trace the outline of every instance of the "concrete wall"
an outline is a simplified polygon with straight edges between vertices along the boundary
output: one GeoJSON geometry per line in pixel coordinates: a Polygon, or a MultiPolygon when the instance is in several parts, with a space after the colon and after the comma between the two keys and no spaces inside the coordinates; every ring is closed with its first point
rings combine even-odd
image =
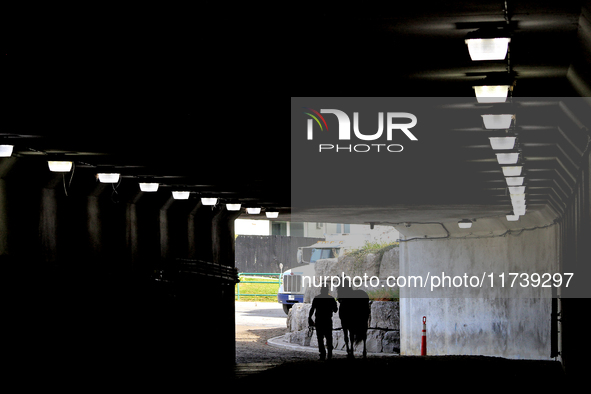
{"type": "Polygon", "coordinates": [[[203,363],[199,355],[205,354],[211,367],[232,366],[235,360],[234,303],[234,278],[228,275],[222,276],[215,270],[224,265],[231,274],[234,263],[234,220],[241,212],[227,211],[224,205],[203,207],[197,198],[181,201],[173,200],[166,190],[156,193],[141,193],[135,180],[125,179],[117,186],[102,184],[95,179],[96,168],[76,168],[71,185],[63,175],[50,172],[45,159],[13,158],[0,159],[0,256],[10,308],[4,315],[12,344],[7,356],[12,359],[26,357],[29,370],[59,376],[59,370],[67,369],[77,376],[84,372],[104,375],[100,361],[110,357],[110,370],[144,369],[159,374],[165,369],[181,366],[195,370],[203,363]],[[190,275],[177,276],[175,262],[180,258],[201,260],[190,275]],[[211,326],[202,324],[201,316],[216,316],[215,341],[202,341],[211,334],[211,326]],[[45,357],[60,353],[65,361],[56,364],[45,357]],[[167,271],[163,281],[158,276],[161,268],[167,271]],[[39,369],[30,365],[37,361],[39,369]]]}
{"type": "MultiPolygon", "coordinates": [[[[550,359],[552,288],[532,287],[508,288],[508,279],[505,280],[505,288],[501,288],[498,274],[505,272],[529,273],[558,272],[557,247],[557,225],[547,227],[505,236],[487,236],[483,234],[481,238],[457,238],[457,232],[447,239],[419,240],[400,243],[400,275],[439,275],[443,272],[450,276],[476,275],[480,277],[486,272],[486,281],[482,288],[452,288],[420,289],[405,287],[400,289],[401,341],[401,355],[420,355],[423,316],[427,317],[428,354],[433,355],[457,354],[499,356],[509,358],[550,359]],[[494,286],[490,288],[488,276],[492,271],[496,277],[494,286]]],[[[445,226],[451,229],[455,223],[450,223],[445,226]]]]}

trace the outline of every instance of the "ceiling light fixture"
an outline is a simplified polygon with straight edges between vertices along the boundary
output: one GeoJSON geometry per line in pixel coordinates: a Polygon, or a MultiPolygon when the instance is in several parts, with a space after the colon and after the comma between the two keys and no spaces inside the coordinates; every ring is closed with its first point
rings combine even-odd
{"type": "Polygon", "coordinates": [[[514,213],[515,215],[519,215],[521,216],[525,215],[526,209],[526,207],[524,206],[520,207],[514,207],[514,213]]]}
{"type": "Polygon", "coordinates": [[[511,186],[507,188],[509,188],[510,194],[521,194],[525,193],[525,186],[511,186]]]}
{"type": "Polygon", "coordinates": [[[236,203],[232,204],[233,203],[227,203],[226,206],[227,210],[230,211],[236,211],[240,210],[241,206],[241,204],[240,203],[236,203]]]}
{"type": "Polygon", "coordinates": [[[202,197],[201,200],[202,204],[205,205],[211,206],[216,205],[217,201],[217,198],[208,198],[202,197]]]}
{"type": "Polygon", "coordinates": [[[266,217],[269,218],[277,218],[279,213],[280,212],[274,211],[266,211],[266,217]]]}
{"type": "Polygon", "coordinates": [[[514,177],[506,177],[506,181],[508,186],[519,186],[523,185],[524,179],[524,177],[516,176],[514,177]]]}
{"type": "Polygon", "coordinates": [[[483,119],[484,125],[486,129],[507,129],[511,127],[511,123],[514,116],[513,114],[484,114],[486,115],[481,115],[483,119]]]}
{"type": "Polygon", "coordinates": [[[100,182],[103,183],[116,183],[119,181],[120,175],[119,173],[97,173],[100,182]]]}
{"type": "Polygon", "coordinates": [[[473,61],[494,60],[504,60],[506,56],[510,39],[510,38],[501,37],[497,38],[482,38],[466,39],[465,41],[468,46],[470,56],[473,61]]]}
{"type": "Polygon", "coordinates": [[[462,219],[462,220],[458,222],[459,229],[460,228],[471,228],[472,226],[472,221],[471,221],[467,219],[462,219]]]}
{"type": "Polygon", "coordinates": [[[261,208],[248,208],[246,209],[248,214],[260,214],[261,208]]]}
{"type": "Polygon", "coordinates": [[[503,166],[502,169],[504,176],[508,177],[511,176],[520,176],[522,171],[523,166],[503,166]]]}
{"type": "Polygon", "coordinates": [[[0,157],[10,157],[12,154],[14,145],[0,145],[0,157]]]}
{"type": "Polygon", "coordinates": [[[48,164],[50,171],[55,172],[70,172],[73,164],[71,161],[48,161],[48,164]]]}
{"type": "Polygon", "coordinates": [[[518,162],[519,156],[519,152],[514,152],[516,153],[498,153],[496,154],[498,163],[502,165],[505,164],[515,164],[518,162]]]}
{"type": "Polygon", "coordinates": [[[491,86],[487,85],[481,86],[473,86],[478,103],[502,103],[506,101],[508,94],[509,89],[509,85],[495,85],[491,86]]]}
{"type": "Polygon", "coordinates": [[[189,191],[172,191],[172,195],[174,199],[180,200],[184,200],[189,199],[190,193],[189,191]]]}
{"type": "Polygon", "coordinates": [[[525,200],[525,193],[510,193],[510,197],[512,201],[520,201],[525,200]]]}
{"type": "Polygon", "coordinates": [[[467,44],[470,56],[473,61],[497,60],[501,60],[505,59],[508,51],[508,46],[511,40],[506,31],[495,28],[493,29],[481,29],[468,33],[465,42],[467,44]]]}
{"type": "Polygon", "coordinates": [[[512,200],[512,206],[515,207],[525,207],[526,205],[524,198],[523,200],[512,200]]]}
{"type": "Polygon", "coordinates": [[[143,192],[155,192],[157,191],[159,187],[159,183],[139,183],[140,190],[143,192]]]}
{"type": "Polygon", "coordinates": [[[493,150],[509,150],[513,149],[515,145],[516,137],[489,137],[490,143],[493,150]]]}

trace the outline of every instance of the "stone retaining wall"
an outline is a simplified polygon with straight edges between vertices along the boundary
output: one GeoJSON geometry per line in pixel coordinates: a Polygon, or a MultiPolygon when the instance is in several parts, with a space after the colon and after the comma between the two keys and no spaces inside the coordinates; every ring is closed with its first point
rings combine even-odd
{"type": "MultiPolygon", "coordinates": [[[[366,346],[368,352],[381,353],[400,353],[399,301],[370,301],[371,309],[368,327],[366,346]]],[[[314,347],[318,346],[316,335],[315,331],[309,332],[307,320],[311,304],[303,304],[295,304],[290,310],[287,320],[287,327],[289,332],[285,334],[285,340],[290,343],[314,347]]],[[[339,350],[345,350],[345,344],[340,320],[337,312],[333,316],[333,348],[339,350]]],[[[358,347],[354,349],[357,351],[362,351],[362,342],[358,347]]]]}
{"type": "MultiPolygon", "coordinates": [[[[376,288],[363,286],[355,288],[368,292],[387,287],[387,278],[391,276],[397,277],[399,274],[399,248],[395,247],[383,253],[381,259],[378,254],[370,253],[365,255],[359,262],[355,256],[345,255],[338,258],[322,259],[316,261],[315,266],[315,277],[317,277],[316,283],[320,283],[320,279],[326,276],[331,277],[342,277],[343,274],[352,278],[356,276],[362,277],[366,274],[368,278],[375,277],[380,278],[376,288]]],[[[304,303],[311,303],[314,297],[320,293],[320,289],[312,286],[307,288],[305,292],[304,299],[304,303]]],[[[334,289],[331,293],[334,297],[338,297],[338,290],[334,289]]]]}

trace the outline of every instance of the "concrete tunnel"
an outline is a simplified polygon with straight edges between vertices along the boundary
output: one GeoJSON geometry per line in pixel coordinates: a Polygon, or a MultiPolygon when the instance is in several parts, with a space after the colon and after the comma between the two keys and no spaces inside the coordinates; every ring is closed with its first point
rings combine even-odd
{"type": "Polygon", "coordinates": [[[156,195],[140,192],[136,181],[126,189],[124,179],[118,187],[98,182],[92,172],[79,167],[65,194],[62,174],[48,172],[46,160],[11,157],[3,160],[2,195],[2,254],[12,314],[7,321],[15,341],[15,357],[25,364],[34,353],[36,367],[45,369],[56,354],[64,359],[63,367],[76,369],[75,360],[87,362],[90,369],[98,367],[97,362],[117,354],[122,359],[112,361],[112,368],[138,363],[149,369],[161,363],[179,363],[192,355],[204,353],[211,362],[232,365],[234,357],[233,326],[234,284],[237,278],[233,257],[234,249],[233,221],[241,213],[228,211],[223,207],[203,206],[198,198],[187,201],[175,201],[169,192],[156,195]],[[211,336],[212,327],[202,322],[211,320],[220,341],[202,340],[211,336]],[[25,184],[21,183],[22,176],[30,180],[25,184]]]}
{"type": "Polygon", "coordinates": [[[393,225],[401,232],[401,273],[409,277],[438,273],[498,278],[505,273],[573,273],[573,288],[528,286],[524,292],[473,289],[469,292],[401,288],[401,353],[416,355],[422,315],[428,315],[431,354],[487,355],[507,358],[559,361],[567,373],[578,374],[588,365],[578,348],[579,317],[587,308],[591,225],[590,188],[591,11],[585,2],[457,2],[453,4],[403,5],[293,15],[289,75],[252,65],[239,65],[245,73],[235,84],[226,82],[236,55],[267,65],[268,51],[249,41],[230,54],[209,41],[195,54],[184,49],[194,44],[190,24],[174,23],[174,34],[142,25],[146,40],[136,40],[129,51],[129,25],[143,21],[120,20],[101,38],[92,30],[103,22],[89,20],[73,35],[52,27],[36,40],[39,51],[9,51],[9,92],[0,144],[14,147],[10,155],[0,158],[0,251],[5,277],[8,350],[16,375],[32,371],[57,382],[66,374],[81,379],[105,376],[192,375],[232,369],[235,357],[234,326],[234,222],[250,206],[279,212],[279,220],[393,225]],[[220,78],[222,86],[266,98],[261,103],[279,95],[277,80],[284,81],[291,91],[291,133],[286,133],[271,113],[267,121],[252,116],[251,108],[233,114],[243,104],[193,79],[197,63],[220,78]],[[516,221],[506,221],[513,209],[505,177],[487,137],[517,134],[519,159],[526,182],[527,211],[516,221]],[[511,34],[508,56],[501,60],[472,62],[465,43],[468,33],[480,29],[511,34]],[[310,75],[292,70],[309,70],[311,54],[301,46],[301,33],[330,44],[317,71],[318,83],[311,83],[310,75]],[[473,86],[484,82],[511,87],[506,103],[476,103],[473,86]],[[389,112],[413,114],[418,122],[410,129],[417,140],[395,127],[388,139],[389,112]],[[483,124],[482,114],[513,114],[512,124],[493,134],[483,124]],[[48,161],[72,161],[72,169],[63,173],[49,171],[48,161]],[[97,173],[120,173],[117,183],[101,183],[97,173]],[[350,120],[350,138],[338,139],[347,130],[335,110],[341,111],[350,120]],[[138,182],[159,183],[158,192],[140,192],[138,182]],[[174,200],[171,191],[190,191],[189,200],[174,200]],[[216,101],[206,104],[190,92],[205,92],[216,101]],[[301,107],[318,111],[325,119],[314,121],[301,107]],[[203,198],[218,198],[215,206],[203,205],[203,198]],[[53,50],[55,42],[67,42],[65,50],[53,50]],[[457,226],[463,220],[472,222],[469,230],[457,226]],[[226,209],[233,203],[241,203],[239,212],[226,209]],[[205,53],[212,63],[202,64],[205,53]],[[165,43],[159,36],[175,37],[165,43]]]}

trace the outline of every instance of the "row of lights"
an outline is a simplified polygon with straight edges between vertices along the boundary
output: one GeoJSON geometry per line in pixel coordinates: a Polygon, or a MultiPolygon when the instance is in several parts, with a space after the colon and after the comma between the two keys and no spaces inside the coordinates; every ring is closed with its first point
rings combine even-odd
{"type": "MultiPolygon", "coordinates": [[[[74,163],[70,161],[48,161],[49,171],[56,172],[70,172],[74,163]]],[[[118,183],[120,179],[120,173],[98,173],[97,176],[101,183],[118,183]]],[[[149,182],[140,182],[139,187],[141,192],[156,192],[159,187],[159,183],[149,182]]],[[[9,157],[12,155],[13,145],[0,145],[0,157],[9,157]]],[[[190,191],[172,191],[173,198],[177,200],[184,200],[189,199],[190,191]]],[[[202,197],[200,202],[204,205],[215,206],[219,199],[210,197],[202,197]]],[[[240,203],[226,203],[226,209],[230,211],[238,211],[242,208],[240,203]]],[[[261,213],[261,208],[255,207],[245,208],[248,214],[256,215],[261,213]]],[[[279,213],[278,211],[265,211],[267,218],[277,218],[279,213]]]]}
{"type": "MultiPolygon", "coordinates": [[[[520,152],[502,152],[496,154],[497,160],[502,169],[509,191],[513,208],[513,214],[505,216],[508,221],[514,221],[519,220],[519,216],[524,215],[526,211],[524,178],[522,174],[522,166],[518,165],[520,152]]],[[[479,37],[465,39],[472,61],[504,60],[507,56],[510,37],[487,37],[486,33],[479,37]]],[[[473,86],[478,103],[505,103],[512,86],[508,84],[501,85],[489,85],[473,86]]],[[[482,116],[485,129],[490,130],[509,130],[515,118],[515,114],[487,114],[482,116]]],[[[517,137],[512,136],[504,137],[488,137],[493,150],[510,151],[516,147],[517,137]]],[[[468,228],[472,227],[472,220],[464,219],[458,222],[459,228],[468,228]]],[[[479,35],[476,31],[474,35],[479,35]]]]}
{"type": "MultiPolygon", "coordinates": [[[[502,168],[511,196],[513,207],[513,215],[507,215],[507,220],[511,221],[518,220],[519,216],[525,214],[525,188],[521,174],[522,166],[506,166],[519,162],[519,152],[497,153],[497,159],[502,168]]],[[[470,56],[473,61],[500,60],[506,59],[510,37],[477,37],[465,39],[470,56]]],[[[500,103],[506,101],[511,85],[482,85],[480,86],[473,86],[478,103],[500,103]]],[[[489,115],[482,115],[484,124],[486,129],[509,129],[515,116],[511,114],[491,114],[489,115]]],[[[516,137],[489,137],[493,150],[511,150],[515,147],[516,137]]],[[[61,172],[70,172],[72,162],[55,162],[49,162],[50,170],[61,172]]],[[[119,179],[119,174],[98,173],[99,181],[107,183],[117,183],[119,179]]],[[[158,183],[140,183],[140,190],[148,192],[152,192],[158,189],[158,183]]],[[[0,145],[0,157],[6,157],[12,154],[12,145],[0,145]]],[[[174,199],[188,199],[190,192],[172,191],[174,199]]],[[[458,222],[459,228],[468,228],[472,227],[472,220],[464,219],[458,222]]],[[[202,204],[207,205],[214,205],[218,202],[216,198],[202,198],[202,204]]],[[[240,204],[227,204],[227,210],[240,210],[240,204]]],[[[248,214],[260,214],[260,208],[247,208],[248,214]]],[[[266,212],[268,217],[277,217],[278,212],[266,212]]]]}

